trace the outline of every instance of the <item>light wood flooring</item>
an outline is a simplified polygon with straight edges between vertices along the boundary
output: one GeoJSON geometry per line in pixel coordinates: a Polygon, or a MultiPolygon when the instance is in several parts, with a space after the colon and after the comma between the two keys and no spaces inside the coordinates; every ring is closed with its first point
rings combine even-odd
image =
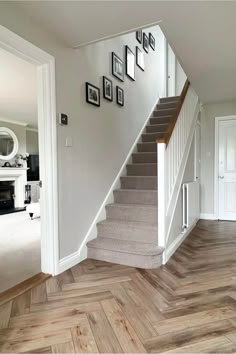
{"type": "Polygon", "coordinates": [[[47,280],[29,291],[0,307],[0,352],[68,353],[75,352],[98,353],[143,353],[147,352],[164,353],[189,353],[193,352],[222,353],[236,353],[236,222],[215,222],[201,221],[172,258],[167,265],[155,270],[143,270],[97,261],[87,260],[58,276],[47,280]]]}

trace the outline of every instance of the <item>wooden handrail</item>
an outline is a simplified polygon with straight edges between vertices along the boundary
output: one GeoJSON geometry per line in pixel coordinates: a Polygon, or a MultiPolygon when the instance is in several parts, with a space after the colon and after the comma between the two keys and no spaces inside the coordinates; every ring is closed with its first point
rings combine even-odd
{"type": "Polygon", "coordinates": [[[164,137],[158,138],[156,142],[159,143],[166,143],[164,144],[168,145],[170,139],[176,123],[180,112],[190,84],[189,80],[187,79],[184,86],[182,91],[175,111],[168,126],[167,130],[164,135],[164,137]]]}

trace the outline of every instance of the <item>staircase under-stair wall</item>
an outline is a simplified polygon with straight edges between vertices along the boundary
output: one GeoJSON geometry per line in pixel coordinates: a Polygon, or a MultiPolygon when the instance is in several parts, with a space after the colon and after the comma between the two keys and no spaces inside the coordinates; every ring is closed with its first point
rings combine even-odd
{"type": "Polygon", "coordinates": [[[161,98],[154,111],[141,137],[141,142],[137,144],[137,148],[132,155],[132,163],[126,165],[127,175],[121,177],[120,182],[121,188],[114,191],[114,203],[106,206],[106,220],[102,221],[97,224],[97,238],[87,243],[88,253],[88,258],[100,260],[142,268],[156,268],[162,264],[162,260],[163,248],[158,246],[158,209],[157,202],[158,198],[157,177],[157,139],[164,137],[168,131],[174,115],[179,106],[180,97],[176,96],[175,97],[161,98]]]}

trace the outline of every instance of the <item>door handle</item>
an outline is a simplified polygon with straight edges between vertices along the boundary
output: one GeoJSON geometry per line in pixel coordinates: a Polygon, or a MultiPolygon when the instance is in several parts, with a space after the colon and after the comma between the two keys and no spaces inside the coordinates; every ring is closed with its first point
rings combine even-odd
{"type": "Polygon", "coordinates": [[[224,179],[224,176],[219,176],[219,179],[224,179]]]}

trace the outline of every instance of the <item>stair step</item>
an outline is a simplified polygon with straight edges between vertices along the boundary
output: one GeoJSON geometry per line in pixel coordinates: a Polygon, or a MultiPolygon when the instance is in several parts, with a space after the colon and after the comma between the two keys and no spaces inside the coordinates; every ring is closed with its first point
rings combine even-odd
{"type": "Polygon", "coordinates": [[[160,98],[160,103],[173,102],[178,101],[180,98],[180,96],[174,96],[170,97],[166,97],[160,98]]]}
{"type": "Polygon", "coordinates": [[[128,176],[157,176],[157,163],[145,163],[143,164],[140,163],[136,164],[128,164],[126,167],[128,176]]]}
{"type": "Polygon", "coordinates": [[[147,133],[156,132],[166,132],[167,128],[168,130],[169,123],[162,123],[158,124],[153,124],[146,126],[146,131],[147,133]]]}
{"type": "Polygon", "coordinates": [[[171,117],[174,113],[176,109],[177,108],[170,108],[168,109],[158,109],[153,111],[152,116],[155,117],[166,116],[171,115],[171,117]]]}
{"type": "Polygon", "coordinates": [[[157,146],[156,142],[142,142],[137,144],[137,148],[138,152],[157,152],[157,146]]]}
{"type": "Polygon", "coordinates": [[[147,223],[153,225],[157,225],[157,206],[144,205],[136,204],[121,204],[116,203],[112,204],[106,205],[106,213],[107,219],[114,220],[131,221],[135,221],[147,223]]]}
{"type": "Polygon", "coordinates": [[[157,188],[157,177],[155,176],[123,176],[120,178],[121,184],[121,189],[126,189],[151,190],[156,190],[157,188]]]}
{"type": "Polygon", "coordinates": [[[114,190],[114,199],[115,203],[124,204],[137,204],[152,205],[156,205],[157,207],[157,190],[145,190],[125,189],[114,190]]]}
{"type": "Polygon", "coordinates": [[[139,152],[137,153],[133,153],[132,155],[132,159],[134,163],[156,163],[157,161],[157,152],[139,152]]]}
{"type": "Polygon", "coordinates": [[[150,226],[145,223],[137,222],[129,222],[117,221],[105,220],[97,224],[98,237],[100,237],[117,240],[134,241],[145,243],[154,243],[157,238],[157,233],[158,231],[157,226],[150,226]]]}
{"type": "Polygon", "coordinates": [[[96,259],[114,263],[119,264],[147,269],[158,268],[162,263],[162,257],[163,249],[155,244],[133,242],[131,241],[115,241],[112,239],[102,238],[100,237],[87,243],[88,251],[88,258],[96,259]]]}
{"type": "Polygon", "coordinates": [[[161,102],[157,104],[156,109],[163,109],[176,108],[176,107],[178,103],[178,101],[168,101],[170,102],[166,101],[168,102],[161,102]]]}
{"type": "Polygon", "coordinates": [[[164,136],[164,132],[155,132],[153,133],[146,133],[142,134],[142,141],[145,142],[157,142],[155,141],[159,138],[162,138],[164,136]]]}
{"type": "Polygon", "coordinates": [[[149,121],[149,124],[151,125],[155,124],[153,125],[162,124],[168,124],[172,118],[172,115],[168,115],[168,116],[155,117],[151,117],[149,121]]]}

